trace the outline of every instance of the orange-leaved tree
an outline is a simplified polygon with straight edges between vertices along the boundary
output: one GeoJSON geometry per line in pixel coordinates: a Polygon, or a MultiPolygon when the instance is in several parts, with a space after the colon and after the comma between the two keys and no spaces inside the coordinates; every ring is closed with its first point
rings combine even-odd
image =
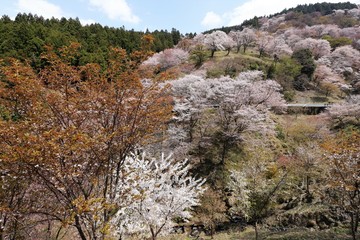
{"type": "Polygon", "coordinates": [[[357,239],[357,231],[360,219],[360,131],[356,129],[344,130],[337,135],[335,139],[332,139],[324,143],[324,147],[328,152],[327,156],[332,165],[329,177],[329,187],[331,199],[332,201],[343,208],[350,215],[351,223],[350,221],[351,232],[353,239],[357,239]]]}
{"type": "MultiPolygon", "coordinates": [[[[149,51],[139,52],[129,55],[122,49],[111,48],[106,70],[102,70],[100,66],[93,64],[82,66],[71,65],[81,45],[74,43],[56,53],[50,49],[42,56],[43,67],[37,74],[28,65],[15,60],[8,60],[1,65],[0,98],[1,116],[0,125],[0,164],[5,170],[0,173],[9,179],[7,185],[12,188],[11,179],[22,178],[24,183],[17,193],[19,197],[25,198],[26,208],[22,213],[33,226],[44,221],[48,223],[48,234],[57,237],[62,233],[62,229],[74,226],[81,239],[98,239],[106,236],[111,218],[117,210],[130,202],[132,195],[124,196],[124,202],[115,202],[115,190],[120,181],[121,172],[127,154],[138,147],[154,140],[163,130],[171,115],[171,106],[168,95],[167,87],[161,87],[155,82],[142,84],[142,76],[138,68],[142,60],[148,56],[149,51]]],[[[0,212],[11,216],[11,199],[1,199],[0,212]]],[[[2,227],[3,236],[12,233],[14,229],[8,224],[2,227]]]]}

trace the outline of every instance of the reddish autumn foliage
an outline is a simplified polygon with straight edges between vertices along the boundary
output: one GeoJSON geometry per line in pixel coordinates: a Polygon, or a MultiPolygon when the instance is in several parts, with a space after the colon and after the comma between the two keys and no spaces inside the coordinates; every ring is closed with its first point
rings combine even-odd
{"type": "Polygon", "coordinates": [[[109,58],[107,70],[102,70],[96,63],[78,67],[71,64],[79,47],[76,43],[61,50],[59,55],[50,50],[42,56],[44,67],[39,73],[34,72],[28,65],[15,60],[4,62],[1,67],[0,96],[1,115],[0,124],[0,165],[2,178],[0,196],[1,236],[21,237],[21,229],[30,224],[35,227],[38,222],[49,221],[49,232],[54,232],[52,227],[74,226],[83,240],[106,234],[107,224],[111,216],[111,210],[118,208],[114,200],[115,194],[114,190],[120,179],[120,173],[126,155],[140,145],[146,144],[163,129],[170,116],[171,110],[166,87],[160,88],[157,83],[143,85],[138,67],[146,57],[141,51],[128,55],[124,49],[112,49],[109,58]],[[22,219],[22,226],[13,227],[15,223],[22,219]],[[19,200],[14,204],[15,198],[19,200]]]}

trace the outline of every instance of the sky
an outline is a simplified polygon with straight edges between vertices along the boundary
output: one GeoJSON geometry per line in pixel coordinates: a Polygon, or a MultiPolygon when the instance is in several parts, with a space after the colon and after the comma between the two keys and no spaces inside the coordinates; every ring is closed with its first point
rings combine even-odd
{"type": "MultiPolygon", "coordinates": [[[[19,13],[30,13],[40,15],[46,18],[54,17],[59,18],[63,17],[68,18],[74,18],[78,17],[83,25],[94,23],[99,23],[104,26],[117,27],[125,27],[125,29],[133,29],[138,31],[171,30],[173,27],[183,33],[199,33],[214,28],[225,26],[230,26],[240,24],[245,20],[258,16],[263,16],[279,12],[286,8],[295,7],[300,4],[306,4],[320,2],[324,0],[315,0],[0,0],[0,15],[7,15],[13,19],[19,13]]],[[[350,0],[351,3],[360,4],[360,0],[350,0]]],[[[326,2],[338,2],[342,0],[326,0],[326,2]]]]}

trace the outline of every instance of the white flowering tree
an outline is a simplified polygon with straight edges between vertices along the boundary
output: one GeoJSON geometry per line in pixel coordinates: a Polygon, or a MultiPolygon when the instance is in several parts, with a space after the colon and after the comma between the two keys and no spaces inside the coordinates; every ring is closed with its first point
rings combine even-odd
{"type": "Polygon", "coordinates": [[[215,52],[216,51],[220,50],[222,51],[226,50],[226,47],[235,45],[234,41],[224,32],[222,31],[215,31],[213,32],[205,35],[204,42],[203,42],[206,47],[211,51],[211,57],[213,57],[215,52]]]}
{"type": "Polygon", "coordinates": [[[352,88],[351,87],[350,85],[346,84],[345,80],[338,74],[336,72],[332,71],[332,69],[325,65],[318,65],[314,73],[314,79],[313,77],[314,82],[318,88],[324,92],[325,92],[326,96],[330,94],[331,93],[338,93],[341,91],[348,92],[348,90],[352,88]]]}
{"type": "Polygon", "coordinates": [[[295,44],[299,41],[303,39],[303,30],[296,28],[290,27],[292,28],[288,28],[283,34],[284,38],[286,42],[290,47],[294,47],[295,44]]]}
{"type": "Polygon", "coordinates": [[[115,231],[121,235],[137,235],[143,237],[150,237],[154,240],[160,235],[169,233],[174,225],[173,219],[178,218],[186,220],[191,217],[191,210],[193,206],[199,205],[199,198],[205,189],[203,185],[206,179],[197,178],[190,176],[189,171],[190,167],[187,160],[177,161],[170,155],[166,157],[162,154],[159,159],[152,158],[148,159],[145,155],[140,156],[134,155],[127,156],[122,172],[121,183],[117,185],[117,202],[119,209],[112,221],[115,231]]]}
{"type": "Polygon", "coordinates": [[[234,41],[236,45],[237,51],[238,53],[240,50],[241,46],[243,46],[244,53],[246,51],[247,47],[255,41],[256,36],[254,30],[249,28],[245,28],[241,31],[231,31],[229,34],[229,35],[234,41]]]}
{"type": "Polygon", "coordinates": [[[349,27],[340,29],[340,34],[341,36],[349,38],[356,41],[357,40],[360,38],[360,31],[359,27],[355,26],[353,27],[349,27]]]}
{"type": "Polygon", "coordinates": [[[328,111],[328,113],[332,121],[333,125],[337,127],[341,127],[346,125],[349,124],[357,126],[360,126],[360,95],[350,95],[347,100],[346,102],[342,103],[335,104],[330,107],[328,111]]]}
{"type": "Polygon", "coordinates": [[[343,46],[337,48],[330,54],[319,59],[317,64],[323,64],[329,67],[337,73],[341,74],[348,80],[349,80],[352,87],[354,91],[360,91],[360,52],[352,47],[350,46],[343,46]]]}
{"type": "Polygon", "coordinates": [[[327,40],[308,38],[306,38],[296,43],[293,50],[296,51],[303,49],[309,49],[312,53],[315,58],[316,59],[330,54],[331,48],[330,44],[327,40]]]}
{"type": "Polygon", "coordinates": [[[216,142],[220,154],[212,154],[219,156],[217,162],[223,164],[229,150],[242,140],[241,134],[245,131],[259,132],[261,134],[267,134],[273,132],[273,122],[269,117],[269,108],[280,108],[284,105],[284,101],[280,93],[281,88],[279,84],[272,80],[263,80],[263,73],[260,71],[249,71],[241,73],[237,78],[224,77],[213,79],[206,79],[200,76],[189,75],[177,80],[170,81],[173,90],[175,106],[174,107],[175,116],[174,121],[178,127],[183,127],[188,134],[186,139],[178,139],[179,142],[208,141],[200,144],[212,144],[216,142]],[[195,140],[195,133],[202,136],[195,140]]]}
{"type": "Polygon", "coordinates": [[[360,70],[360,51],[357,50],[350,46],[341,46],[343,47],[339,47],[333,51],[330,55],[324,57],[325,63],[337,72],[342,73],[349,71],[351,72],[355,70],[360,70]]]}
{"type": "Polygon", "coordinates": [[[270,36],[269,33],[261,31],[257,31],[256,34],[256,46],[258,50],[259,54],[259,57],[265,56],[263,55],[270,52],[268,51],[271,50],[273,46],[274,42],[274,38],[271,34],[270,36]]]}
{"type": "Polygon", "coordinates": [[[293,52],[291,48],[286,42],[283,35],[279,35],[274,38],[272,44],[270,44],[271,48],[270,47],[269,52],[273,54],[273,55],[277,55],[278,57],[287,56],[291,56],[293,52]]]}
{"type": "Polygon", "coordinates": [[[179,48],[174,48],[172,49],[166,49],[160,53],[156,53],[151,57],[145,61],[144,60],[143,65],[147,65],[158,66],[160,67],[160,70],[165,70],[172,67],[184,62],[189,59],[189,53],[186,51],[179,48]]]}
{"type": "Polygon", "coordinates": [[[270,18],[265,20],[267,21],[262,24],[260,29],[264,31],[272,32],[276,32],[276,31],[281,25],[285,24],[285,18],[284,14],[279,16],[270,18]]]}

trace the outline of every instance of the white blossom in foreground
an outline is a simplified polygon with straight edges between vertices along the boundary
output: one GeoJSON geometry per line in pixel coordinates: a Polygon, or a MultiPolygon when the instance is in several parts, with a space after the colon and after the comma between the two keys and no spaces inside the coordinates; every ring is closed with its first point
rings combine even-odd
{"type": "Polygon", "coordinates": [[[189,175],[189,166],[187,160],[177,161],[170,155],[166,158],[163,154],[160,159],[149,159],[144,155],[140,157],[136,155],[132,155],[126,158],[122,172],[122,182],[118,186],[118,203],[120,208],[113,220],[117,233],[124,235],[128,235],[135,234],[142,237],[150,237],[155,240],[159,235],[170,232],[173,225],[172,220],[177,217],[187,219],[191,217],[190,212],[193,206],[199,205],[199,197],[205,189],[203,186],[205,179],[197,179],[189,175]],[[132,201],[126,206],[121,206],[124,201],[123,195],[131,195],[132,201]]]}

